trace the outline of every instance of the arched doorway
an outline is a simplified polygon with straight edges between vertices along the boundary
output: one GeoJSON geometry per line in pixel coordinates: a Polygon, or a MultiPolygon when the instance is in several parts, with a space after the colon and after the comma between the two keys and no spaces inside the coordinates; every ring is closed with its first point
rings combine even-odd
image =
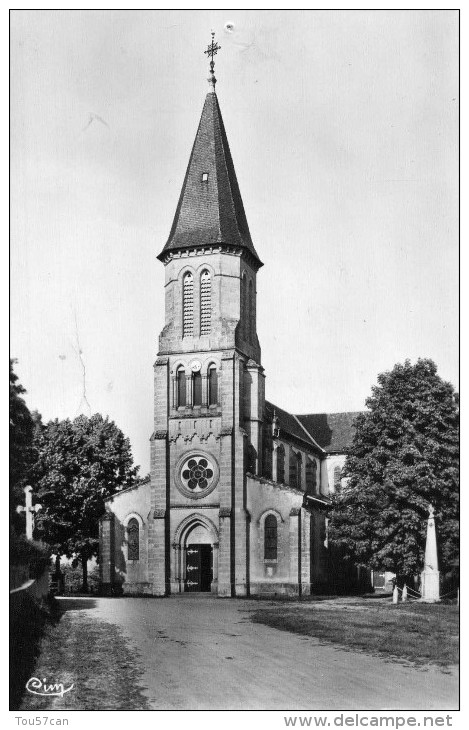
{"type": "Polygon", "coordinates": [[[217,592],[218,584],[218,534],[214,524],[207,518],[200,515],[191,515],[182,522],[176,531],[174,573],[174,587],[179,592],[205,593],[212,592],[217,592]]]}

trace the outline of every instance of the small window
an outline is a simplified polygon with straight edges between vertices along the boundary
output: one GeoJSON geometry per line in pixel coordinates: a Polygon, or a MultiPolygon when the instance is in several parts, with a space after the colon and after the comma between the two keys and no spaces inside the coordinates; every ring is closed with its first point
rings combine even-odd
{"type": "Polygon", "coordinates": [[[285,479],[285,451],[283,445],[280,445],[277,449],[277,482],[284,483],[285,479]]]}
{"type": "Polygon", "coordinates": [[[200,371],[192,374],[193,392],[193,406],[202,406],[202,379],[200,371]]]}
{"type": "Polygon", "coordinates": [[[265,424],[263,431],[263,460],[262,464],[263,470],[263,476],[268,479],[272,479],[273,470],[272,469],[272,453],[273,449],[272,440],[272,435],[271,431],[270,424],[265,424]]]}
{"type": "Polygon", "coordinates": [[[311,495],[316,493],[317,487],[317,467],[316,460],[307,456],[306,461],[306,492],[311,495]]]}
{"type": "Polygon", "coordinates": [[[288,484],[293,487],[298,488],[298,466],[299,468],[298,454],[290,447],[289,468],[289,479],[288,484]]]}
{"type": "Polygon", "coordinates": [[[127,528],[128,556],[128,560],[139,560],[139,524],[137,519],[133,518],[129,520],[127,528]]]}
{"type": "Polygon", "coordinates": [[[180,367],[177,373],[177,406],[180,407],[186,406],[186,374],[184,368],[180,367]]]}
{"type": "Polygon", "coordinates": [[[208,383],[209,389],[209,405],[217,405],[218,401],[218,377],[216,367],[215,365],[211,365],[209,369],[208,383]]]}
{"type": "Polygon", "coordinates": [[[208,183],[209,173],[207,172],[203,172],[202,174],[201,181],[207,183],[208,183]]]}
{"type": "Polygon", "coordinates": [[[277,520],[275,516],[270,514],[265,518],[264,529],[264,560],[277,560],[277,520]]]}
{"type": "Polygon", "coordinates": [[[301,453],[297,452],[297,461],[296,482],[296,487],[299,489],[303,488],[302,487],[302,457],[301,453]]]}

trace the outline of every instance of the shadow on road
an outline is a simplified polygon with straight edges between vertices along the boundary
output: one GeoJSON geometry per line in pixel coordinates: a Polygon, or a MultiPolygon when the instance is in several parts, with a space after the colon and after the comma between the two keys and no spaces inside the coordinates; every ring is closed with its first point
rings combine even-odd
{"type": "Polygon", "coordinates": [[[89,597],[56,597],[55,600],[58,604],[59,610],[62,613],[73,610],[87,610],[92,609],[96,607],[96,599],[89,597]]]}

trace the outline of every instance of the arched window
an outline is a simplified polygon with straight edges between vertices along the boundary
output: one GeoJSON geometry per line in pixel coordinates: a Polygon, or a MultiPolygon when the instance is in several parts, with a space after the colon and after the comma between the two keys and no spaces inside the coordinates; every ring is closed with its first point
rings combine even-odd
{"type": "Polygon", "coordinates": [[[297,487],[298,475],[298,466],[297,453],[290,447],[289,466],[289,477],[288,484],[293,487],[297,487]]]}
{"type": "Polygon", "coordinates": [[[296,456],[297,460],[296,481],[295,485],[298,489],[302,489],[302,456],[300,452],[298,452],[296,456]]]}
{"type": "Polygon", "coordinates": [[[312,494],[316,493],[317,485],[317,465],[316,460],[308,457],[306,459],[305,478],[306,476],[306,491],[308,494],[312,494]]]}
{"type": "Polygon", "coordinates": [[[334,489],[336,489],[340,487],[341,479],[341,468],[337,465],[334,469],[333,475],[334,483],[334,489]]]}
{"type": "Polygon", "coordinates": [[[272,479],[272,434],[270,424],[265,424],[263,432],[263,462],[262,466],[263,476],[268,479],[272,479]]]}
{"type": "Polygon", "coordinates": [[[251,279],[249,282],[249,289],[248,312],[247,311],[248,322],[249,340],[252,344],[254,342],[255,320],[254,305],[253,288],[253,284],[251,279]]]}
{"type": "Polygon", "coordinates": [[[180,367],[177,372],[177,406],[179,407],[186,406],[187,401],[186,398],[186,374],[184,368],[180,367]]]}
{"type": "Polygon", "coordinates": [[[211,276],[209,270],[205,270],[201,273],[200,286],[200,335],[206,335],[210,334],[211,328],[212,304],[211,303],[211,276]]]}
{"type": "Polygon", "coordinates": [[[193,406],[202,406],[202,380],[200,371],[192,373],[193,398],[193,406]]]}
{"type": "Polygon", "coordinates": [[[280,445],[277,449],[277,482],[281,483],[285,483],[285,451],[283,445],[280,445]]]}
{"type": "Polygon", "coordinates": [[[184,275],[183,284],[183,337],[192,336],[194,329],[194,283],[192,274],[188,272],[184,275]]]}
{"type": "Polygon", "coordinates": [[[128,560],[139,560],[139,524],[137,518],[131,518],[128,523],[127,528],[128,560]]]}
{"type": "Polygon", "coordinates": [[[275,516],[271,514],[268,514],[265,520],[264,527],[264,560],[277,560],[277,520],[275,516]]]}
{"type": "Polygon", "coordinates": [[[211,365],[209,369],[208,376],[208,387],[209,405],[216,405],[218,402],[218,377],[217,370],[215,365],[211,365]]]}

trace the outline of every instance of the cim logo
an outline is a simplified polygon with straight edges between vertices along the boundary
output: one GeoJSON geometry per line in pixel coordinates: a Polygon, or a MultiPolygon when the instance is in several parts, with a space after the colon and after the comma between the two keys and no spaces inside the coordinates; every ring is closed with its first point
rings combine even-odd
{"type": "Polygon", "coordinates": [[[31,677],[26,684],[27,691],[35,695],[44,696],[52,696],[63,697],[65,693],[73,689],[74,683],[67,687],[62,683],[48,684],[45,678],[42,681],[35,677],[31,677]]]}

